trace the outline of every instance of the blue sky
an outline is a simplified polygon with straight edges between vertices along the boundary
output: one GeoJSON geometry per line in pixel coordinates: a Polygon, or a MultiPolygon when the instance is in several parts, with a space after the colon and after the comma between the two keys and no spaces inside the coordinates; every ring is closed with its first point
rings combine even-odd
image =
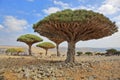
{"type": "MultiPolygon", "coordinates": [[[[81,41],[77,43],[77,47],[120,47],[120,4],[120,0],[0,0],[0,45],[13,45],[20,46],[25,44],[16,41],[16,40],[20,35],[29,33],[38,35],[40,34],[34,33],[34,31],[32,28],[32,24],[33,24],[42,19],[46,16],[57,11],[60,11],[64,9],[73,9],[71,10],[79,9],[83,9],[92,10],[96,12],[102,13],[106,16],[110,18],[111,20],[116,22],[116,24],[119,28],[119,32],[116,33],[112,35],[112,36],[97,40],[81,41]]],[[[65,42],[60,45],[62,46],[67,46],[67,43],[65,42]]],[[[44,41],[49,41],[47,38],[43,37],[44,41]]]]}

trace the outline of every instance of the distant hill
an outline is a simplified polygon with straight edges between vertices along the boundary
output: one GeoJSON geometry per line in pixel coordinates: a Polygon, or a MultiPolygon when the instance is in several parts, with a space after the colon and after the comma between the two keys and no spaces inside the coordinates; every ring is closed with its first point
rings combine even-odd
{"type": "MultiPolygon", "coordinates": [[[[107,49],[110,49],[110,48],[91,48],[91,47],[80,47],[78,48],[78,47],[76,48],[76,53],[77,51],[81,51],[81,52],[105,52],[107,49]]],[[[34,53],[34,52],[36,53],[40,51],[43,52],[44,50],[40,48],[34,47],[32,48],[34,53]]],[[[60,47],[59,50],[61,53],[66,53],[67,52],[67,47],[60,47]]],[[[17,47],[17,46],[0,46],[0,50],[2,48],[3,49],[3,48],[11,48],[11,47],[14,48],[17,47]]],[[[51,49],[49,51],[51,51],[51,52],[56,52],[56,49],[51,49]]],[[[120,50],[120,48],[114,48],[118,50],[120,50]]],[[[23,47],[23,48],[26,48],[27,49],[27,47],[23,47]]],[[[19,48],[20,46],[18,46],[19,48]]],[[[22,47],[22,46],[21,46],[22,47]]]]}
{"type": "MultiPolygon", "coordinates": [[[[82,47],[80,48],[76,48],[76,51],[87,52],[106,52],[107,49],[112,49],[110,48],[96,48],[86,47],[82,47]]],[[[65,47],[60,47],[60,51],[63,52],[67,52],[67,48],[65,47]]],[[[114,49],[120,50],[120,48],[116,48],[114,49]]]]}

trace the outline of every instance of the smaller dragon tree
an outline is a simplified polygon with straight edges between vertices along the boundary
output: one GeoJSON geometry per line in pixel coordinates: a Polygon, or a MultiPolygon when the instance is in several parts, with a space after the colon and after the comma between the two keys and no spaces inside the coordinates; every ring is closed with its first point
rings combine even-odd
{"type": "Polygon", "coordinates": [[[58,38],[48,38],[56,44],[57,56],[59,57],[60,56],[59,47],[60,43],[61,43],[65,40],[58,38]]]}
{"type": "Polygon", "coordinates": [[[43,41],[43,39],[35,35],[31,34],[24,34],[26,35],[21,35],[17,40],[17,41],[26,43],[29,47],[28,51],[30,56],[31,54],[32,56],[31,49],[32,45],[35,43],[43,41]]]}
{"type": "Polygon", "coordinates": [[[44,55],[47,55],[48,49],[56,48],[55,47],[55,45],[53,43],[49,42],[45,42],[38,44],[35,46],[42,48],[46,50],[46,54],[44,55]]]}

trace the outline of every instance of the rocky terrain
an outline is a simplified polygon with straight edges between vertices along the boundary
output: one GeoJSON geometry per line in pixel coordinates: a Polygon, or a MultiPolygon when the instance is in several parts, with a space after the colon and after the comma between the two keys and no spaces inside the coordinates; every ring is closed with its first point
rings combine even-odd
{"type": "Polygon", "coordinates": [[[113,56],[109,57],[99,56],[84,56],[76,57],[76,63],[72,64],[67,64],[62,61],[66,58],[64,57],[60,58],[56,57],[54,59],[49,57],[45,57],[41,58],[37,57],[21,56],[0,56],[0,80],[120,80],[120,56],[113,56]]]}

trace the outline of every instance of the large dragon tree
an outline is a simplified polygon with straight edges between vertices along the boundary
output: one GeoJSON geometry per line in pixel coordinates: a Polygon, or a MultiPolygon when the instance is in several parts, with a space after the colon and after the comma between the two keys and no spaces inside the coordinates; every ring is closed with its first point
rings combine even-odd
{"type": "Polygon", "coordinates": [[[29,47],[28,51],[30,56],[31,54],[32,56],[31,50],[31,46],[35,43],[43,41],[44,40],[39,37],[35,35],[31,34],[24,34],[26,35],[21,35],[17,40],[17,41],[26,43],[29,47]]]}
{"type": "Polygon", "coordinates": [[[66,10],[65,10],[51,14],[43,19],[44,20],[41,20],[35,24],[34,25],[34,31],[39,33],[40,35],[48,37],[54,37],[59,36],[59,38],[63,39],[68,42],[68,48],[66,62],[68,62],[73,63],[75,60],[75,44],[79,41],[84,41],[93,39],[97,39],[112,35],[114,33],[118,31],[118,29],[115,24],[116,23],[109,20],[109,19],[102,14],[96,12],[85,10],[72,10],[68,9],[66,10]]]}

